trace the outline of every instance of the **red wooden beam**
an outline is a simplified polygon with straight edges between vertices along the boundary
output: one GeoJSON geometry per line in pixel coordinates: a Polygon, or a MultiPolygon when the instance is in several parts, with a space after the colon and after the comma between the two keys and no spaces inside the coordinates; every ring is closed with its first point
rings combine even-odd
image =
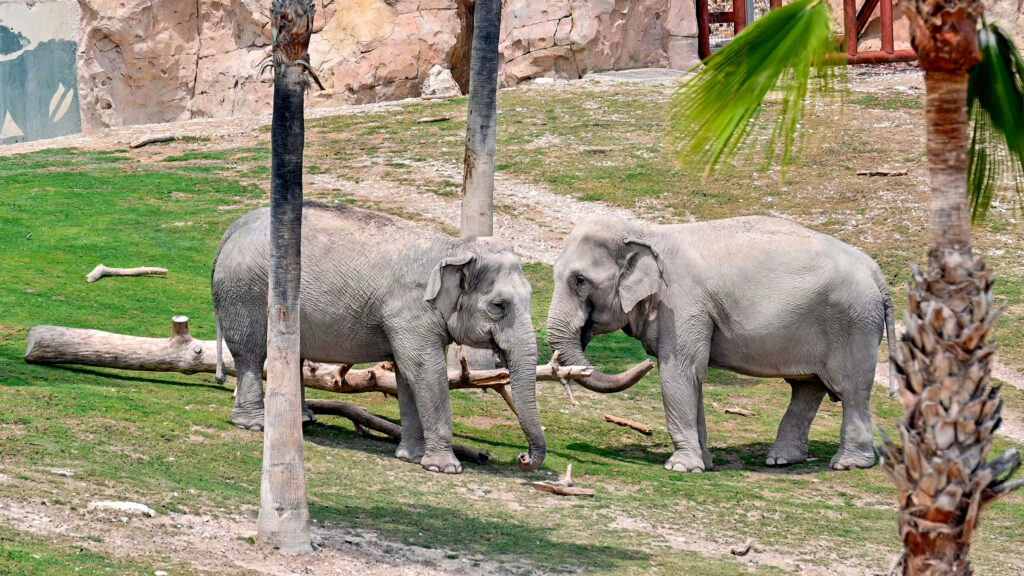
{"type": "Polygon", "coordinates": [[[881,51],[871,52],[863,52],[847,57],[848,64],[869,64],[913,61],[917,59],[917,54],[912,50],[901,50],[890,53],[881,51]]]}
{"type": "Polygon", "coordinates": [[[745,11],[746,7],[745,0],[733,0],[733,16],[734,36],[742,32],[746,25],[747,20],[745,11]]]}
{"type": "Polygon", "coordinates": [[[892,0],[881,0],[880,14],[881,24],[881,43],[882,51],[889,54],[894,54],[893,23],[893,11],[892,0]]]}
{"type": "Polygon", "coordinates": [[[710,24],[717,24],[734,23],[734,12],[715,12],[710,14],[710,24]]]}
{"type": "Polygon", "coordinates": [[[855,0],[844,0],[844,37],[846,44],[846,52],[848,57],[851,58],[857,54],[857,22],[855,0]]]}
{"type": "Polygon", "coordinates": [[[698,38],[698,55],[701,60],[705,60],[711,55],[710,42],[710,25],[709,0],[697,0],[697,16],[698,38]]]}

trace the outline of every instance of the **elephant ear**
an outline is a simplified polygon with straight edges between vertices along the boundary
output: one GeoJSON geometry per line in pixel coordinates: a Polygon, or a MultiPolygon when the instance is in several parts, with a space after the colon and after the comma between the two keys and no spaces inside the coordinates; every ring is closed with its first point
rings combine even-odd
{"type": "Polygon", "coordinates": [[[424,295],[424,300],[431,303],[446,319],[454,311],[459,298],[465,289],[465,278],[464,269],[475,257],[472,253],[444,258],[431,271],[427,283],[424,295]]]}
{"type": "Polygon", "coordinates": [[[662,274],[656,251],[648,244],[639,240],[625,239],[627,254],[619,277],[618,293],[623,312],[628,313],[641,301],[657,292],[662,282],[662,274]]]}

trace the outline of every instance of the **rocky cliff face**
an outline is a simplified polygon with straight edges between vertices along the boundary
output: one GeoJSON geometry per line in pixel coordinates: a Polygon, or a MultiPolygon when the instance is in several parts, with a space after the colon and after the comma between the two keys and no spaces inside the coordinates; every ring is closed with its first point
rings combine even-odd
{"type": "MultiPolygon", "coordinates": [[[[83,128],[89,128],[268,112],[272,90],[267,78],[257,78],[258,63],[269,53],[266,8],[257,0],[81,0],[83,33],[78,56],[79,82],[83,128]]],[[[311,60],[327,90],[311,92],[311,106],[357,103],[417,96],[430,69],[436,64],[451,69],[457,82],[466,90],[472,17],[472,0],[316,0],[318,32],[310,45],[311,60]]],[[[590,71],[655,66],[687,68],[696,63],[696,25],[693,3],[668,0],[506,0],[503,10],[501,83],[506,86],[537,76],[576,78],[590,71]]]]}

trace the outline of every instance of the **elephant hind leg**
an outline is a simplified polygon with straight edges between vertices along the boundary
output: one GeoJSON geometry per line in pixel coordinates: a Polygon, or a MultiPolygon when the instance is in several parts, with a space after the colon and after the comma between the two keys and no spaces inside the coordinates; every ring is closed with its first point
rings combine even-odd
{"type": "Polygon", "coordinates": [[[842,420],[839,449],[830,462],[832,469],[843,470],[858,468],[869,468],[875,465],[876,458],[874,450],[870,406],[870,397],[874,381],[874,349],[872,348],[871,363],[865,363],[865,368],[847,377],[847,381],[842,383],[839,394],[842,402],[842,420]]]}
{"type": "Polygon", "coordinates": [[[231,422],[240,428],[261,431],[264,427],[264,404],[262,372],[266,357],[266,350],[234,350],[238,346],[233,346],[229,343],[237,372],[235,403],[231,415],[231,422]]]}
{"type": "Polygon", "coordinates": [[[401,440],[395,454],[396,457],[404,461],[420,464],[425,452],[425,444],[423,427],[419,415],[413,390],[399,368],[396,372],[396,379],[402,431],[401,440]]]}
{"type": "Polygon", "coordinates": [[[316,415],[311,408],[307,405],[306,398],[303,374],[304,359],[300,359],[299,368],[299,380],[301,388],[301,399],[302,421],[302,425],[305,426],[315,424],[317,421],[316,415]]]}
{"type": "Polygon", "coordinates": [[[805,461],[808,457],[809,430],[827,390],[819,378],[801,380],[785,379],[791,386],[791,401],[780,424],[775,443],[769,452],[766,461],[767,466],[784,466],[805,461]]]}

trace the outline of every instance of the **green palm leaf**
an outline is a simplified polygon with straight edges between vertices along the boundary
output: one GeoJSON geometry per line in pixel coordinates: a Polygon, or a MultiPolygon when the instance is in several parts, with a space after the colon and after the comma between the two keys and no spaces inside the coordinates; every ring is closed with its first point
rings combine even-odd
{"type": "Polygon", "coordinates": [[[810,88],[829,89],[846,59],[836,51],[837,44],[831,31],[828,3],[821,0],[801,0],[769,12],[706,61],[706,65],[694,78],[679,87],[671,104],[669,138],[674,154],[681,165],[701,169],[708,175],[720,159],[732,155],[748,137],[765,98],[773,90],[780,90],[780,102],[774,118],[766,153],[769,160],[774,159],[781,144],[782,164],[786,164],[792,152],[796,130],[810,88]]]}
{"type": "Polygon", "coordinates": [[[1024,93],[1024,63],[1010,36],[993,24],[985,24],[978,32],[978,43],[983,59],[971,69],[968,90],[969,116],[973,125],[973,132],[968,161],[968,190],[973,221],[983,220],[986,215],[997,187],[1011,180],[1019,197],[1024,186],[1024,93]]]}

